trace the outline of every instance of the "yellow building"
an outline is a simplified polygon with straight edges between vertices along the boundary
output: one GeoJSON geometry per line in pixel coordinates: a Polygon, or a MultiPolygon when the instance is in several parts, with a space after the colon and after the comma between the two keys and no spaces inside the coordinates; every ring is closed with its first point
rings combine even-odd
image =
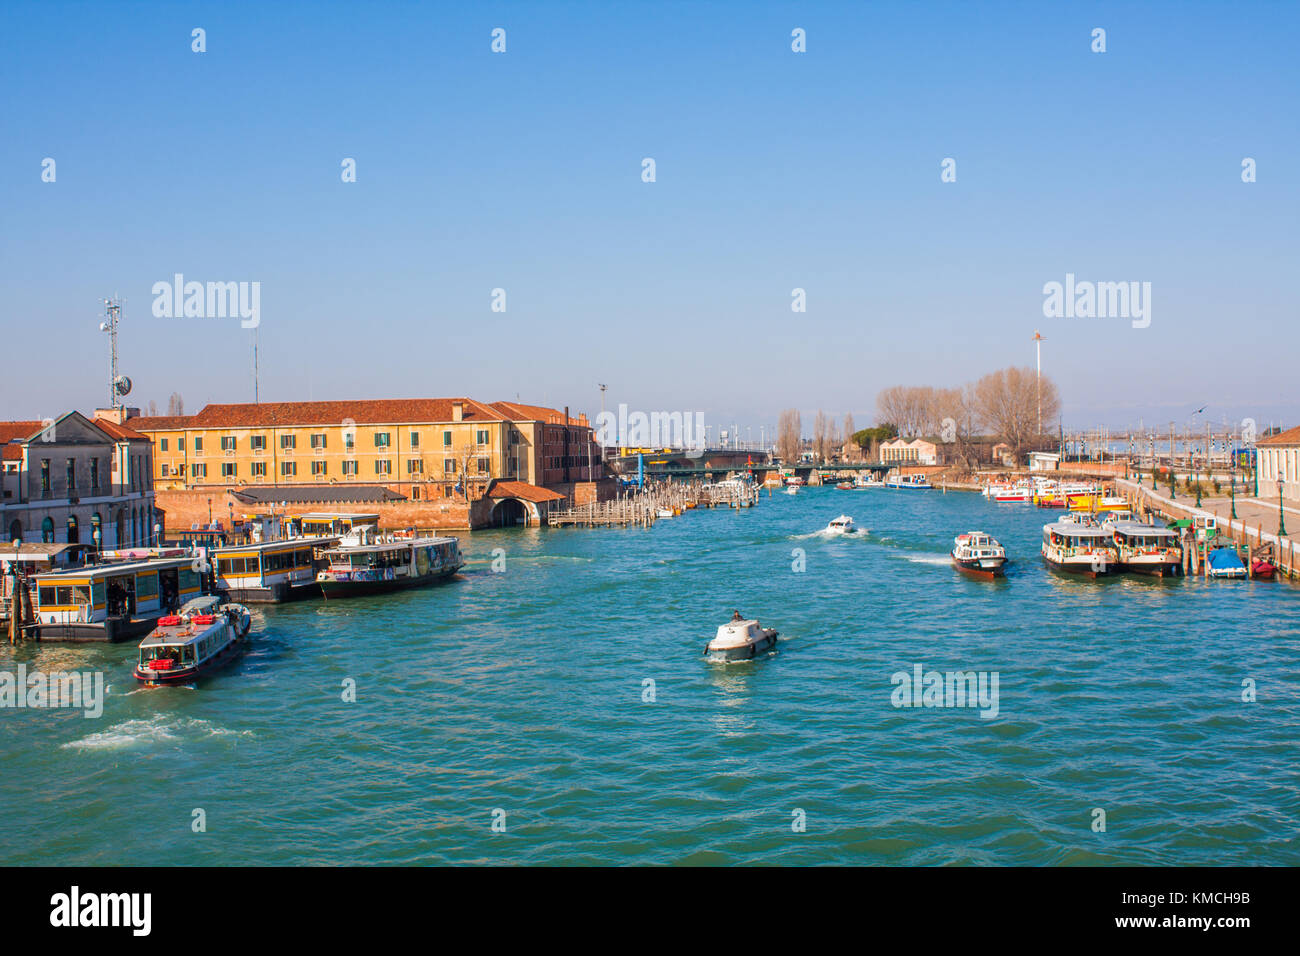
{"type": "Polygon", "coordinates": [[[585,416],[570,417],[566,411],[507,402],[485,403],[466,398],[207,405],[195,415],[132,418],[129,426],[153,440],[154,486],[159,490],[221,490],[252,486],[381,485],[414,500],[449,497],[467,492],[472,501],[496,478],[545,485],[595,480],[601,473],[601,455],[585,416]]]}

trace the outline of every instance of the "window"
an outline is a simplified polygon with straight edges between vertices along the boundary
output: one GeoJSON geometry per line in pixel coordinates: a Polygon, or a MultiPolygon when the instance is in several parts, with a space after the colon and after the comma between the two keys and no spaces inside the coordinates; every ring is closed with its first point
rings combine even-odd
{"type": "Polygon", "coordinates": [[[443,430],[443,444],[444,448],[449,448],[452,444],[452,432],[449,430],[443,430]]]}
{"type": "Polygon", "coordinates": [[[348,431],[344,433],[344,440],[345,450],[352,451],[355,446],[355,431],[348,431]]]}
{"type": "Polygon", "coordinates": [[[284,461],[280,463],[280,472],[281,476],[296,476],[296,462],[290,461],[284,461]]]}
{"type": "Polygon", "coordinates": [[[68,458],[66,461],[66,482],[69,495],[75,494],[76,490],[76,462],[75,458],[68,458]]]}
{"type": "Polygon", "coordinates": [[[90,485],[92,490],[98,490],[99,484],[99,460],[95,458],[90,459],[90,485]]]}
{"type": "Polygon", "coordinates": [[[479,475],[485,475],[490,474],[490,459],[487,457],[479,457],[477,460],[477,467],[479,475]]]}
{"type": "Polygon", "coordinates": [[[266,443],[266,439],[264,435],[254,435],[250,437],[250,448],[254,451],[261,451],[265,449],[266,443]]]}
{"type": "Polygon", "coordinates": [[[232,436],[223,436],[220,441],[222,450],[227,452],[236,450],[236,438],[232,436]]]}
{"type": "Polygon", "coordinates": [[[311,462],[311,474],[317,476],[324,476],[327,472],[327,463],[323,460],[315,460],[311,462]]]}
{"type": "Polygon", "coordinates": [[[291,450],[296,448],[296,436],[291,434],[280,435],[280,448],[283,450],[291,450]]]}
{"type": "Polygon", "coordinates": [[[327,435],[324,433],[313,433],[310,437],[310,447],[314,450],[324,450],[327,446],[327,435]]]}
{"type": "Polygon", "coordinates": [[[479,445],[485,445],[489,443],[489,431],[486,429],[478,429],[476,432],[476,443],[479,445]]]}
{"type": "Polygon", "coordinates": [[[423,474],[423,462],[419,459],[407,459],[407,468],[408,474],[423,474]]]}
{"type": "Polygon", "coordinates": [[[196,436],[194,440],[194,448],[193,450],[197,453],[202,452],[203,448],[203,440],[202,436],[196,436]]]}
{"type": "Polygon", "coordinates": [[[455,459],[448,458],[444,462],[444,474],[449,475],[453,475],[457,473],[457,463],[455,459]]]}
{"type": "Polygon", "coordinates": [[[342,462],[342,472],[344,476],[356,476],[358,472],[358,462],[355,460],[346,460],[342,462]]]}
{"type": "Polygon", "coordinates": [[[420,446],[420,433],[417,431],[410,431],[409,446],[412,449],[418,449],[420,446]]]}
{"type": "Polygon", "coordinates": [[[385,448],[389,447],[390,441],[390,435],[386,432],[378,432],[374,434],[374,446],[377,448],[385,448]]]}
{"type": "Polygon", "coordinates": [[[253,462],[251,465],[251,473],[253,477],[264,477],[266,473],[266,464],[263,460],[259,462],[253,462]]]}
{"type": "Polygon", "coordinates": [[[160,477],[164,477],[164,478],[169,476],[169,466],[165,463],[160,465],[160,477]]]}
{"type": "Polygon", "coordinates": [[[391,460],[385,459],[377,459],[375,462],[375,473],[378,475],[386,475],[391,474],[391,460]]]}
{"type": "Polygon", "coordinates": [[[205,463],[191,463],[191,478],[207,477],[207,475],[205,463]]]}
{"type": "Polygon", "coordinates": [[[40,473],[41,477],[41,493],[47,497],[50,493],[50,459],[41,459],[40,473]]]}
{"type": "Polygon", "coordinates": [[[223,462],[221,465],[221,472],[223,477],[231,478],[237,476],[237,465],[233,462],[223,462]]]}
{"type": "Polygon", "coordinates": [[[169,440],[165,437],[159,439],[159,451],[168,451],[168,444],[169,440]]]}

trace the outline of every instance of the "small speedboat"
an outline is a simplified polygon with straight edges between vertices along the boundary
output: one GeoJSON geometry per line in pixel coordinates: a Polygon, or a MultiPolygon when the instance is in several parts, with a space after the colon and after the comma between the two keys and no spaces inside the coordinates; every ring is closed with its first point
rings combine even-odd
{"type": "Polygon", "coordinates": [[[848,534],[855,533],[857,529],[852,517],[845,515],[840,515],[829,523],[825,531],[830,534],[848,534]]]}
{"type": "Polygon", "coordinates": [[[659,508],[656,512],[656,518],[670,518],[674,517],[674,513],[672,509],[666,508],[659,508]]]}
{"type": "Polygon", "coordinates": [[[139,644],[139,659],[133,673],[136,679],[147,685],[185,683],[226,664],[242,651],[251,625],[250,613],[243,605],[226,602],[213,594],[189,600],[176,614],[159,617],[156,628],[139,644]]]}
{"type": "Polygon", "coordinates": [[[1247,572],[1234,547],[1220,547],[1211,551],[1208,557],[1206,572],[1209,577],[1216,578],[1245,578],[1247,572]]]}
{"type": "Polygon", "coordinates": [[[854,487],[853,483],[849,481],[843,481],[836,483],[835,488],[838,490],[852,490],[854,487]]]}
{"type": "Polygon", "coordinates": [[[954,565],[960,570],[971,575],[989,580],[1004,575],[1004,568],[1006,561],[1005,549],[992,536],[980,531],[974,531],[957,536],[954,540],[954,547],[950,553],[954,565]]]}
{"type": "Polygon", "coordinates": [[[786,486],[785,493],[789,495],[798,495],[801,486],[795,484],[791,484],[786,486]]]}
{"type": "Polygon", "coordinates": [[[705,658],[714,662],[728,662],[749,660],[774,648],[777,641],[778,631],[762,627],[758,620],[741,618],[737,615],[729,622],[719,627],[716,636],[705,648],[705,658]]]}

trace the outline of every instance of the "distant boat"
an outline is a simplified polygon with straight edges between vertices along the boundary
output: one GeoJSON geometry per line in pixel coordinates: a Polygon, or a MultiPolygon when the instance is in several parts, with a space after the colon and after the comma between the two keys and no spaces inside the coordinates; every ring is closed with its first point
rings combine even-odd
{"type": "Polygon", "coordinates": [[[957,536],[954,540],[954,546],[950,553],[953,563],[959,570],[977,577],[991,580],[996,577],[1003,576],[1006,557],[1005,549],[991,536],[981,531],[973,531],[957,536]]]}
{"type": "Polygon", "coordinates": [[[801,486],[794,484],[789,484],[785,489],[785,493],[789,495],[797,495],[799,492],[801,486]]]}
{"type": "Polygon", "coordinates": [[[836,483],[835,488],[839,490],[851,490],[854,488],[854,484],[849,481],[843,481],[836,483]]]}
{"type": "Polygon", "coordinates": [[[929,481],[925,474],[911,474],[907,475],[894,475],[885,480],[885,486],[893,489],[916,490],[928,490],[934,487],[929,481]]]}
{"type": "Polygon", "coordinates": [[[862,475],[860,474],[853,483],[853,487],[857,489],[880,488],[885,487],[885,482],[873,474],[862,475]]]}
{"type": "Polygon", "coordinates": [[[668,508],[659,508],[656,512],[656,518],[670,518],[674,517],[674,512],[668,508]]]}

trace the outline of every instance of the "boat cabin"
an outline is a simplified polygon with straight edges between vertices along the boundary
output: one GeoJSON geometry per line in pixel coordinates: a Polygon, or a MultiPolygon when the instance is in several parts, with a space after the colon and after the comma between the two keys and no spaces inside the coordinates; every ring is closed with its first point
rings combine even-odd
{"type": "Polygon", "coordinates": [[[211,557],[217,587],[230,595],[230,599],[244,603],[278,603],[298,597],[312,596],[307,592],[319,593],[316,587],[316,556],[318,550],[338,543],[338,538],[311,537],[259,542],[212,550],[211,557]]]}
{"type": "Polygon", "coordinates": [[[34,575],[36,637],[43,640],[119,640],[150,629],[157,618],[186,601],[203,593],[203,582],[189,555],[132,562],[109,562],[34,575]]]}
{"type": "Polygon", "coordinates": [[[308,537],[335,537],[342,538],[353,534],[356,529],[363,526],[377,526],[380,518],[379,514],[359,514],[328,512],[316,512],[299,515],[296,519],[301,535],[308,537]]]}

